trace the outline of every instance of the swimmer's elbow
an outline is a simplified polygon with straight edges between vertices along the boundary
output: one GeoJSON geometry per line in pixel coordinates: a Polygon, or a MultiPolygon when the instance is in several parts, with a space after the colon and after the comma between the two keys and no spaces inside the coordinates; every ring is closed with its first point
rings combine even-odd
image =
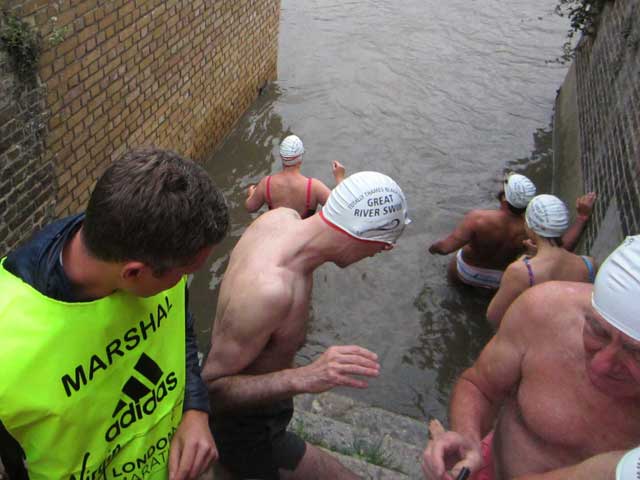
{"type": "Polygon", "coordinates": [[[250,201],[253,200],[250,198],[245,201],[245,209],[246,209],[248,213],[253,213],[257,211],[260,207],[262,205],[258,205],[256,206],[254,202],[250,201]]]}

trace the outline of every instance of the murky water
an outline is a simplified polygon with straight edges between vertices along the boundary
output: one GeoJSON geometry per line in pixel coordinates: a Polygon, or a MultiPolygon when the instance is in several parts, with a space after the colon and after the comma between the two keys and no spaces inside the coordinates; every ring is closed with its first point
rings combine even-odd
{"type": "Polygon", "coordinates": [[[420,418],[434,415],[444,419],[451,387],[458,374],[471,363],[491,334],[483,319],[489,296],[469,290],[452,288],[445,280],[447,258],[429,256],[426,247],[451,230],[468,209],[496,207],[495,195],[504,168],[526,170],[545,192],[548,179],[551,116],[555,95],[567,68],[552,61],[561,54],[567,23],[553,13],[556,0],[529,1],[425,0],[386,1],[282,0],[279,77],[240,122],[223,147],[207,163],[208,170],[223,189],[231,206],[232,233],[217,250],[209,269],[203,269],[191,283],[191,305],[198,319],[202,348],[206,351],[220,282],[230,250],[252,218],[242,209],[247,185],[278,169],[277,144],[287,133],[296,133],[304,140],[306,151],[303,173],[331,183],[330,161],[339,158],[351,172],[368,169],[392,175],[405,191],[414,221],[394,250],[342,270],[328,264],[317,270],[308,343],[300,352],[299,361],[305,364],[330,345],[356,343],[376,351],[381,359],[382,373],[367,390],[344,392],[391,410],[420,418]]]}

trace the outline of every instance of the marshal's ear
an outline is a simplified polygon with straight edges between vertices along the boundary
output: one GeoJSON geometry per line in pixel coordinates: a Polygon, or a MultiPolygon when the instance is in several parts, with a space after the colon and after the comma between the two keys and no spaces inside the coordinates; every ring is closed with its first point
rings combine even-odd
{"type": "Polygon", "coordinates": [[[144,272],[149,267],[143,263],[138,261],[131,261],[125,263],[122,268],[120,275],[123,280],[130,281],[138,279],[144,272]]]}

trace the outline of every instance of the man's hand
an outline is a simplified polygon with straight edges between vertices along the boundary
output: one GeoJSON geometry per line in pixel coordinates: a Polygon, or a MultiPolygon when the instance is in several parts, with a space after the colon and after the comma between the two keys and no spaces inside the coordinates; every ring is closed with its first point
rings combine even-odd
{"type": "Polygon", "coordinates": [[[430,246],[428,250],[430,254],[443,254],[443,253],[440,247],[440,242],[435,242],[430,246]]]}
{"type": "Polygon", "coordinates": [[[482,454],[480,444],[453,431],[445,431],[438,420],[431,420],[429,428],[431,438],[423,454],[422,468],[426,480],[453,480],[463,467],[468,467],[472,474],[480,469],[483,464],[482,454]]]}
{"type": "Polygon", "coordinates": [[[336,183],[336,185],[340,183],[340,182],[344,180],[345,176],[346,169],[345,168],[341,163],[336,160],[335,159],[332,163],[332,172],[334,176],[336,183]]]}
{"type": "Polygon", "coordinates": [[[249,185],[248,189],[247,190],[247,198],[251,198],[251,197],[254,193],[256,189],[256,185],[249,185]]]}
{"type": "Polygon", "coordinates": [[[184,414],[181,422],[171,442],[169,462],[169,480],[195,480],[204,472],[211,462],[219,458],[216,446],[209,428],[208,420],[209,416],[206,412],[195,410],[187,410],[184,414]]]}
{"type": "Polygon", "coordinates": [[[595,203],[597,196],[595,192],[591,192],[582,196],[581,196],[576,199],[576,210],[578,219],[584,221],[588,220],[592,212],[594,203],[595,203]]]}
{"type": "Polygon", "coordinates": [[[301,391],[309,393],[320,393],[338,386],[346,386],[364,389],[369,385],[365,380],[354,378],[353,376],[377,377],[379,373],[379,367],[376,354],[364,348],[357,346],[331,346],[317,359],[308,365],[294,370],[299,377],[301,391]]]}

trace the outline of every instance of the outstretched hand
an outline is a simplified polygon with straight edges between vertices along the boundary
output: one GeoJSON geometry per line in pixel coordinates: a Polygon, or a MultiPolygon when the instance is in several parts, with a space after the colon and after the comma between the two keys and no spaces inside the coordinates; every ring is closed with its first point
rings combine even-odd
{"type": "Polygon", "coordinates": [[[472,474],[482,467],[483,462],[481,449],[479,443],[465,437],[454,431],[446,431],[438,420],[432,420],[429,425],[430,439],[423,454],[422,468],[426,480],[453,480],[463,467],[467,467],[472,474]]]}
{"type": "Polygon", "coordinates": [[[443,253],[440,247],[440,242],[434,242],[428,249],[429,253],[433,255],[434,254],[443,254],[443,253]]]}
{"type": "Polygon", "coordinates": [[[336,183],[337,184],[339,184],[343,179],[344,181],[346,169],[345,168],[341,163],[336,160],[335,159],[332,163],[332,172],[334,176],[336,183]]]}
{"type": "Polygon", "coordinates": [[[590,216],[592,212],[597,196],[596,192],[590,192],[586,194],[581,196],[576,199],[576,210],[578,218],[582,220],[587,220],[590,216]]]}
{"type": "Polygon", "coordinates": [[[379,375],[379,365],[376,354],[362,347],[352,345],[350,346],[333,346],[327,349],[320,357],[310,364],[297,369],[302,386],[301,390],[308,393],[320,393],[338,386],[345,386],[364,389],[368,386],[367,380],[356,378],[354,376],[375,377],[379,375]]]}

